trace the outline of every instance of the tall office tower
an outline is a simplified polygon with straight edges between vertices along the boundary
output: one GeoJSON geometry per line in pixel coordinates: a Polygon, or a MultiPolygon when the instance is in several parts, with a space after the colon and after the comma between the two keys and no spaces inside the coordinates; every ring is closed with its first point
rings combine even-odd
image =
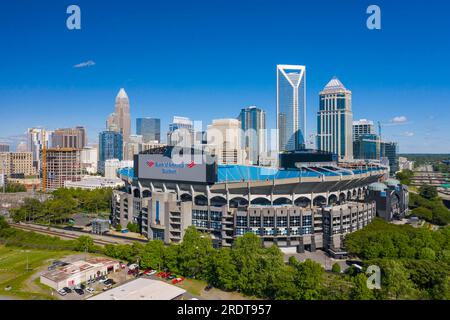
{"type": "Polygon", "coordinates": [[[353,121],[353,141],[357,141],[360,135],[371,134],[376,134],[375,129],[374,122],[366,119],[361,119],[357,121],[353,121]]]}
{"type": "Polygon", "coordinates": [[[365,160],[379,160],[381,156],[380,139],[378,135],[374,134],[358,134],[358,138],[353,141],[353,155],[354,159],[365,160]]]}
{"type": "Polygon", "coordinates": [[[135,155],[142,151],[143,137],[142,135],[130,135],[129,140],[126,145],[126,156],[124,156],[124,159],[134,159],[134,155],[135,155]]]}
{"type": "Polygon", "coordinates": [[[110,115],[106,121],[106,125],[107,131],[114,131],[122,134],[123,140],[123,149],[122,153],[127,156],[126,150],[125,149],[131,133],[130,105],[128,96],[124,89],[125,88],[121,88],[116,98],[115,103],[115,112],[110,115]]]}
{"type": "Polygon", "coordinates": [[[43,166],[42,181],[41,186],[46,191],[53,191],[59,188],[63,188],[66,181],[76,182],[81,181],[82,175],[80,156],[80,150],[68,148],[63,149],[59,148],[53,148],[49,149],[45,149],[45,153],[41,152],[43,166]]]}
{"type": "Polygon", "coordinates": [[[117,132],[111,131],[104,131],[99,134],[99,150],[98,172],[104,174],[104,169],[105,161],[111,159],[118,159],[119,161],[123,160],[123,150],[124,152],[123,143],[123,139],[122,134],[117,132]]]}
{"type": "Polygon", "coordinates": [[[10,146],[7,144],[0,144],[0,152],[9,152],[10,150],[10,146]]]}
{"type": "Polygon", "coordinates": [[[86,129],[83,127],[79,126],[74,128],[56,129],[52,134],[52,148],[66,148],[83,149],[87,144],[87,140],[86,129]]]}
{"type": "Polygon", "coordinates": [[[46,149],[50,145],[49,141],[51,136],[51,132],[46,130],[42,128],[29,128],[27,132],[27,151],[32,152],[33,156],[33,165],[38,173],[41,168],[40,160],[41,158],[40,154],[45,144],[46,149]]]}
{"type": "Polygon", "coordinates": [[[152,141],[158,141],[158,144],[161,140],[161,128],[160,119],[152,118],[137,118],[136,121],[136,134],[138,135],[142,135],[143,142],[146,143],[152,141]]]}
{"type": "Polygon", "coordinates": [[[33,176],[37,173],[33,166],[32,153],[30,152],[2,152],[0,155],[0,169],[4,169],[4,174],[8,177],[13,177],[22,178],[28,176],[33,176]]]}
{"type": "Polygon", "coordinates": [[[173,121],[169,126],[169,131],[167,134],[167,142],[169,146],[187,147],[191,147],[194,143],[194,133],[193,122],[189,118],[174,116],[173,121]]]}
{"type": "Polygon", "coordinates": [[[381,142],[381,160],[386,159],[389,161],[390,175],[393,176],[395,175],[399,168],[398,161],[398,144],[394,142],[381,142]]]}
{"type": "Polygon", "coordinates": [[[97,173],[98,157],[98,149],[95,147],[88,146],[88,147],[83,148],[80,153],[81,163],[81,167],[83,171],[89,174],[93,174],[97,173]]]}
{"type": "Polygon", "coordinates": [[[257,165],[260,161],[260,157],[264,155],[266,151],[266,116],[264,111],[255,106],[251,106],[241,110],[239,118],[241,125],[241,142],[242,148],[246,151],[248,160],[250,164],[257,165]]]}
{"type": "Polygon", "coordinates": [[[277,127],[279,139],[278,151],[288,151],[301,150],[305,148],[306,124],[306,67],[293,65],[277,65],[277,127]]]}
{"type": "Polygon", "coordinates": [[[241,146],[241,131],[240,129],[241,125],[239,120],[235,119],[220,119],[214,120],[212,124],[207,127],[207,144],[206,148],[211,154],[216,156],[219,164],[245,164],[245,152],[241,146]]]}
{"type": "Polygon", "coordinates": [[[320,93],[320,103],[318,115],[317,142],[318,149],[324,151],[331,152],[337,155],[339,160],[353,160],[352,117],[352,95],[351,91],[346,89],[342,83],[337,78],[333,78],[320,93]]]}

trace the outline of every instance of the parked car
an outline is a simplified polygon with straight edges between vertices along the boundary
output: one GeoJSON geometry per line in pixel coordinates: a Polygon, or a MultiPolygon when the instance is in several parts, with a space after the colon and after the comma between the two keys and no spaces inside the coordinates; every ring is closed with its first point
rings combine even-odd
{"type": "Polygon", "coordinates": [[[204,290],[208,292],[209,291],[213,288],[213,286],[209,284],[209,285],[206,286],[204,290]]]}
{"type": "Polygon", "coordinates": [[[59,295],[64,296],[68,293],[63,289],[61,289],[57,291],[59,295]]]}
{"type": "Polygon", "coordinates": [[[145,275],[152,275],[157,273],[157,271],[155,270],[150,269],[146,269],[143,273],[145,275]]]}
{"type": "Polygon", "coordinates": [[[129,265],[129,268],[130,270],[139,269],[139,265],[138,265],[134,263],[134,264],[129,265]]]}
{"type": "Polygon", "coordinates": [[[99,283],[103,283],[109,279],[103,277],[99,279],[99,283]]]}
{"type": "Polygon", "coordinates": [[[167,277],[168,280],[172,280],[176,278],[176,276],[175,275],[171,275],[167,277]]]}
{"type": "Polygon", "coordinates": [[[114,280],[110,279],[106,280],[103,284],[109,286],[116,284],[116,282],[114,280]]]}
{"type": "Polygon", "coordinates": [[[93,293],[96,291],[91,287],[89,287],[87,288],[86,289],[87,292],[92,294],[93,293]]]}
{"type": "Polygon", "coordinates": [[[68,288],[70,287],[65,287],[61,290],[64,290],[67,294],[72,293],[72,289],[68,288]]]}
{"type": "Polygon", "coordinates": [[[74,289],[75,292],[79,295],[84,295],[85,291],[84,293],[84,290],[80,289],[74,289]]]}
{"type": "Polygon", "coordinates": [[[120,263],[120,267],[121,269],[125,269],[126,268],[126,264],[122,263],[120,263]]]}
{"type": "Polygon", "coordinates": [[[175,278],[172,280],[172,284],[177,284],[183,281],[184,281],[185,278],[183,277],[177,277],[179,278],[175,278]]]}

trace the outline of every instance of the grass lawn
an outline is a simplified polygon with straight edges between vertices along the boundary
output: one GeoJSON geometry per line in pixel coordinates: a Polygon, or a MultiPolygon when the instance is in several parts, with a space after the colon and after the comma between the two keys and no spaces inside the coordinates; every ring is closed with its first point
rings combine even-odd
{"type": "Polygon", "coordinates": [[[197,296],[201,296],[202,291],[207,285],[208,284],[204,281],[193,279],[186,279],[181,283],[177,285],[193,295],[197,296]]]}
{"type": "Polygon", "coordinates": [[[19,299],[37,300],[50,299],[54,299],[50,294],[46,293],[41,286],[37,286],[35,281],[28,281],[37,271],[37,269],[42,268],[47,260],[54,259],[58,259],[73,253],[74,252],[62,251],[36,250],[25,249],[14,247],[6,247],[0,245],[0,296],[10,296],[19,299]],[[4,289],[8,286],[11,286],[11,290],[7,291],[4,289]]]}

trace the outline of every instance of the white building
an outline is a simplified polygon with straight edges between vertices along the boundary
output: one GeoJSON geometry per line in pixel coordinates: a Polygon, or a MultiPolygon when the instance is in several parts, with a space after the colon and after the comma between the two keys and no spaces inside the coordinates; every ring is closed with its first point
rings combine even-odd
{"type": "Polygon", "coordinates": [[[117,261],[102,257],[98,257],[89,259],[77,261],[62,267],[60,267],[55,270],[44,273],[40,278],[40,282],[56,290],[59,290],[65,287],[72,288],[93,279],[118,271],[120,268],[120,263],[117,261]]]}
{"type": "Polygon", "coordinates": [[[403,157],[399,157],[399,170],[411,170],[411,172],[414,168],[414,161],[409,161],[407,158],[403,157]]]}
{"type": "Polygon", "coordinates": [[[185,147],[191,147],[194,143],[194,129],[192,120],[188,118],[184,117],[174,116],[173,121],[169,126],[169,131],[167,135],[167,141],[168,145],[172,146],[185,147]]]}
{"type": "Polygon", "coordinates": [[[245,164],[245,150],[242,149],[241,144],[241,125],[239,120],[235,119],[219,119],[215,120],[214,119],[212,124],[207,127],[207,150],[212,154],[216,156],[219,164],[245,164]]]}
{"type": "Polygon", "coordinates": [[[366,119],[361,119],[357,121],[353,121],[353,141],[357,141],[360,135],[371,134],[376,134],[375,129],[374,122],[366,119]]]}
{"type": "Polygon", "coordinates": [[[85,176],[79,181],[67,181],[63,184],[65,188],[70,188],[91,190],[105,188],[110,188],[114,189],[122,187],[125,185],[124,181],[118,178],[112,179],[107,178],[99,176],[85,176]]]}
{"type": "Polygon", "coordinates": [[[186,290],[162,281],[143,278],[139,278],[90,298],[87,300],[175,300],[180,299],[186,292],[186,290]]]}
{"type": "Polygon", "coordinates": [[[90,174],[94,174],[97,173],[98,153],[98,151],[96,147],[86,147],[81,150],[80,155],[82,171],[83,170],[90,174]]]}
{"type": "Polygon", "coordinates": [[[105,161],[105,178],[110,179],[115,179],[118,177],[117,172],[120,169],[124,168],[133,167],[133,161],[129,160],[125,160],[121,161],[117,159],[110,159],[105,161]]]}

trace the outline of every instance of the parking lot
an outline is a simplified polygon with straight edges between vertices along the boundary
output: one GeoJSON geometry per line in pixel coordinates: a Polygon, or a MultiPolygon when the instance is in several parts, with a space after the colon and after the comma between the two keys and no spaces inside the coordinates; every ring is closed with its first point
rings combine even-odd
{"type": "MultiPolygon", "coordinates": [[[[83,283],[77,291],[72,287],[69,292],[63,293],[54,292],[54,296],[61,300],[82,300],[87,299],[95,295],[121,285],[139,277],[144,277],[149,279],[161,281],[172,284],[178,281],[182,282],[181,278],[178,278],[174,275],[161,272],[146,270],[141,270],[133,268],[133,266],[127,266],[123,265],[119,271],[108,274],[107,276],[96,280],[90,283],[83,283]]],[[[187,300],[195,298],[198,298],[189,293],[184,293],[183,299],[187,300]]]]}

